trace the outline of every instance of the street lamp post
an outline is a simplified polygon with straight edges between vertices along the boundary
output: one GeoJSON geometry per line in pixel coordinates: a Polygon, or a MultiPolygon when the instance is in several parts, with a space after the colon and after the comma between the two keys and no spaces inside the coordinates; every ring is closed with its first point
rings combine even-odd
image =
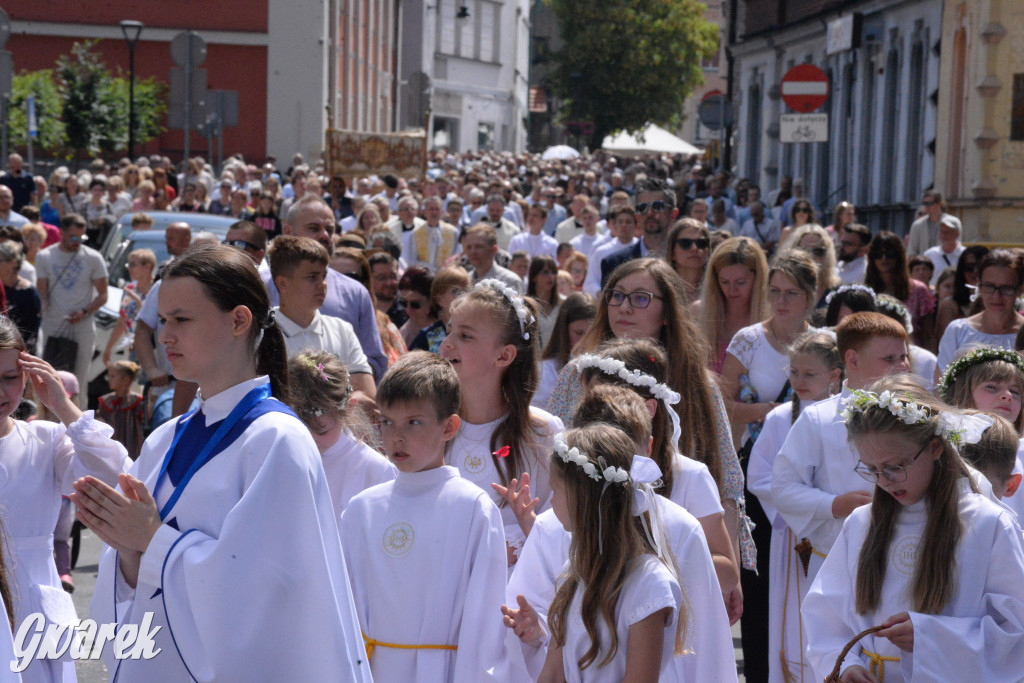
{"type": "Polygon", "coordinates": [[[135,128],[134,105],[134,82],[135,78],[134,55],[135,48],[144,26],[141,22],[132,20],[123,20],[120,24],[129,52],[129,70],[130,74],[129,87],[129,122],[128,155],[131,159],[134,155],[134,138],[135,128]]]}

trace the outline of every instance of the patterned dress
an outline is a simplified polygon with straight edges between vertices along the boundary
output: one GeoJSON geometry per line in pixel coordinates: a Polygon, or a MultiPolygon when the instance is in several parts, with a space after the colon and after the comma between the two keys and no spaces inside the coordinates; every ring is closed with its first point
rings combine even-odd
{"type": "Polygon", "coordinates": [[[130,393],[122,399],[112,392],[99,398],[96,414],[96,418],[112,426],[114,430],[113,438],[125,446],[132,461],[136,460],[139,456],[144,438],[143,428],[145,415],[145,406],[142,395],[137,393],[130,393]]]}

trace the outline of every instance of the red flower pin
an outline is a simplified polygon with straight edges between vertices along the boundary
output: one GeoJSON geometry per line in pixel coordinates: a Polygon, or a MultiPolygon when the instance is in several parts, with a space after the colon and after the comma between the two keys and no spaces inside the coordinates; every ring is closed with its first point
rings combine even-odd
{"type": "Polygon", "coordinates": [[[510,446],[506,445],[492,453],[499,458],[503,458],[508,456],[510,452],[510,446]]]}

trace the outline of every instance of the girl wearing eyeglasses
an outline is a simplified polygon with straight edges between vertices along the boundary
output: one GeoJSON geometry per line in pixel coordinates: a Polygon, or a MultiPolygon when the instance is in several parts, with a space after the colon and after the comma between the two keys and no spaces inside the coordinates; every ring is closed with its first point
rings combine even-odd
{"type": "Polygon", "coordinates": [[[978,281],[977,292],[983,304],[983,311],[972,316],[952,321],[945,330],[939,345],[936,377],[945,370],[958,350],[968,344],[982,344],[999,348],[1013,349],[1017,333],[1024,325],[1024,317],[1016,310],[1016,301],[1024,288],[1024,262],[1012,251],[997,248],[982,258],[978,270],[978,281]]]}
{"type": "Polygon", "coordinates": [[[936,349],[936,340],[934,334],[934,313],[936,309],[935,296],[927,285],[911,278],[902,240],[892,232],[884,231],[877,234],[869,244],[868,261],[865,277],[865,284],[879,294],[888,294],[901,301],[911,313],[914,330],[913,340],[917,345],[932,351],[936,349]]]}
{"type": "Polygon", "coordinates": [[[841,680],[847,683],[899,683],[903,681],[1000,681],[1021,680],[1021,650],[1024,645],[1024,552],[1020,531],[1010,512],[979,494],[958,451],[958,444],[977,442],[987,425],[982,417],[961,415],[904,375],[879,380],[869,392],[855,392],[843,415],[851,444],[860,459],[856,471],[874,486],[872,503],[850,514],[802,605],[808,657],[819,680],[830,672],[845,644],[861,631],[881,625],[883,629],[861,639],[840,664],[841,680]]]}
{"type": "Polygon", "coordinates": [[[710,232],[706,224],[689,217],[678,220],[671,228],[668,237],[669,252],[668,261],[675,271],[682,279],[685,286],[684,304],[689,306],[699,301],[701,285],[707,265],[710,252],[710,232]]]}
{"type": "MultiPolygon", "coordinates": [[[[720,490],[726,523],[733,544],[738,544],[743,568],[756,567],[756,554],[746,518],[742,471],[733,446],[727,413],[720,391],[706,365],[708,351],[705,338],[684,306],[684,282],[663,259],[644,258],[627,261],[612,272],[599,300],[596,318],[590,328],[573,350],[574,355],[591,352],[608,339],[652,339],[661,343],[668,355],[668,385],[687,398],[675,406],[683,428],[677,451],[706,464],[720,490]]],[[[575,409],[583,393],[579,374],[570,363],[560,373],[548,405],[550,411],[570,427],[575,409]]],[[[738,616],[742,611],[742,592],[737,587],[729,595],[730,613],[738,616]]]]}
{"type": "Polygon", "coordinates": [[[422,331],[438,320],[432,309],[430,295],[434,275],[426,268],[418,266],[410,266],[403,274],[398,283],[399,302],[409,317],[405,324],[401,325],[400,332],[408,348],[422,331]]]}

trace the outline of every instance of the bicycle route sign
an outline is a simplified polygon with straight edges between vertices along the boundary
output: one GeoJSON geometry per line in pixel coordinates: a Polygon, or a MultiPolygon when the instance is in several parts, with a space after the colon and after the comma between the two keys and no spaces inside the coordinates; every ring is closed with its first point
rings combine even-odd
{"type": "Polygon", "coordinates": [[[822,113],[812,113],[810,114],[782,114],[780,118],[779,135],[780,142],[787,143],[802,143],[827,142],[829,133],[828,114],[822,113]]]}

